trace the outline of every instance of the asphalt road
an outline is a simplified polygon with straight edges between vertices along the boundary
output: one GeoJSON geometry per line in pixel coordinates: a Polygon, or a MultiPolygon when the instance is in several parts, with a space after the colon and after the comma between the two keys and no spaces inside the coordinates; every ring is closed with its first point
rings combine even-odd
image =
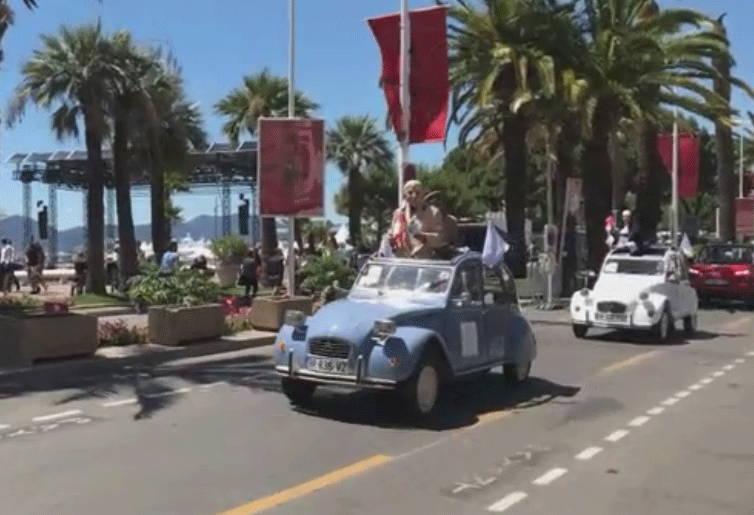
{"type": "Polygon", "coordinates": [[[176,362],[168,366],[129,368],[114,376],[64,377],[52,375],[0,381],[0,501],[5,512],[21,515],[157,514],[162,515],[249,515],[254,513],[334,515],[402,513],[478,514],[496,512],[527,514],[583,513],[587,515],[660,514],[750,514],[754,501],[754,409],[754,312],[703,311],[698,336],[661,347],[650,342],[626,343],[617,334],[598,334],[585,340],[574,340],[568,325],[535,325],[540,350],[529,383],[515,390],[505,389],[498,374],[454,388],[439,424],[420,428],[383,394],[328,390],[318,393],[315,412],[294,411],[280,393],[270,369],[268,349],[176,362]]]}

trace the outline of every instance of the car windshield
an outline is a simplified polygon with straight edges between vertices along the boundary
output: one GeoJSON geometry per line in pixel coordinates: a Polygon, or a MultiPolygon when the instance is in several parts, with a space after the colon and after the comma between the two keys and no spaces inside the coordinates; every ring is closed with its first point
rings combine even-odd
{"type": "Polygon", "coordinates": [[[754,261],[751,247],[741,246],[712,246],[702,249],[696,262],[704,264],[752,264],[754,261]]]}
{"type": "Polygon", "coordinates": [[[659,275],[663,273],[664,269],[664,262],[660,259],[639,259],[617,258],[612,258],[607,260],[603,269],[604,273],[643,275],[659,275]]]}
{"type": "Polygon", "coordinates": [[[364,267],[354,283],[354,288],[378,291],[382,293],[401,293],[411,292],[431,294],[443,294],[448,290],[452,276],[452,267],[443,267],[399,264],[384,264],[368,263],[364,267]]]}

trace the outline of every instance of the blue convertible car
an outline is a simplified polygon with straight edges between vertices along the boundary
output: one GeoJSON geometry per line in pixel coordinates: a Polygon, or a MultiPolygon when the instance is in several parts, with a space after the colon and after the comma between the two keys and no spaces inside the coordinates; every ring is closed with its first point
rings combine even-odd
{"type": "Polygon", "coordinates": [[[276,342],[274,359],[277,373],[282,376],[282,390],[294,404],[307,404],[319,384],[337,384],[365,388],[393,389],[405,394],[415,412],[423,416],[430,416],[435,412],[442,387],[455,379],[487,371],[502,364],[506,383],[513,385],[527,379],[537,351],[535,338],[529,324],[520,312],[513,277],[504,264],[490,268],[484,265],[477,252],[466,252],[449,261],[385,258],[370,259],[362,269],[346,298],[327,304],[310,317],[296,311],[288,311],[276,342]]]}

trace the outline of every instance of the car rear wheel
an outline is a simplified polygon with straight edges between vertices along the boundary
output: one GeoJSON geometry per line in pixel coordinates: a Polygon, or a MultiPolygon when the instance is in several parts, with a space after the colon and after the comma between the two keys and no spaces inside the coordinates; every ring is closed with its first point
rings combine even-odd
{"type": "Polygon", "coordinates": [[[584,338],[586,335],[588,330],[588,326],[580,324],[573,324],[573,331],[574,335],[578,338],[584,338]]]}
{"type": "Polygon", "coordinates": [[[697,315],[690,315],[684,318],[684,331],[686,335],[691,336],[695,334],[697,329],[697,315]]]}
{"type": "Polygon", "coordinates": [[[664,307],[659,320],[654,328],[655,335],[661,343],[665,343],[669,341],[672,331],[674,322],[667,306],[664,307]]]}
{"type": "Polygon", "coordinates": [[[434,349],[428,348],[421,357],[414,374],[404,387],[407,400],[412,413],[422,418],[432,418],[438,410],[444,379],[442,361],[434,349]]]}
{"type": "Polygon", "coordinates": [[[504,381],[509,386],[515,386],[526,381],[529,377],[531,366],[531,362],[524,363],[512,363],[503,365],[504,381]]]}
{"type": "Polygon", "coordinates": [[[303,406],[309,403],[316,389],[317,385],[313,383],[296,379],[288,378],[281,378],[281,384],[282,390],[291,403],[299,406],[303,406]]]}

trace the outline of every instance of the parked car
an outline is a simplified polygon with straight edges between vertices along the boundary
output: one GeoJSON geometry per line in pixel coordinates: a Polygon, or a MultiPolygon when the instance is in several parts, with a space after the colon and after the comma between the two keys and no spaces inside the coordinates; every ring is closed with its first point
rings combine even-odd
{"type": "Polygon", "coordinates": [[[442,389],[456,379],[487,371],[502,364],[505,382],[512,386],[527,379],[537,352],[536,341],[530,326],[520,312],[513,277],[504,264],[490,268],[483,265],[479,252],[467,252],[447,261],[386,258],[372,258],[365,264],[346,298],[326,304],[310,317],[300,312],[288,311],[278,335],[274,353],[275,368],[282,381],[282,390],[295,405],[308,403],[318,385],[327,384],[349,385],[358,388],[388,389],[404,394],[414,412],[425,417],[431,417],[436,411],[442,389]]]}
{"type": "Polygon", "coordinates": [[[590,327],[609,328],[629,330],[652,331],[660,341],[666,342],[675,328],[676,322],[682,319],[685,332],[691,334],[696,330],[698,307],[697,293],[690,284],[687,261],[682,253],[665,247],[650,247],[637,256],[626,248],[614,250],[608,254],[592,289],[585,288],[573,294],[570,305],[573,331],[576,337],[583,338],[590,327]]]}
{"type": "Polygon", "coordinates": [[[707,245],[701,249],[690,269],[691,284],[696,290],[701,302],[705,302],[712,298],[721,298],[745,301],[754,307],[754,246],[742,244],[723,244],[718,243],[707,245]]]}

